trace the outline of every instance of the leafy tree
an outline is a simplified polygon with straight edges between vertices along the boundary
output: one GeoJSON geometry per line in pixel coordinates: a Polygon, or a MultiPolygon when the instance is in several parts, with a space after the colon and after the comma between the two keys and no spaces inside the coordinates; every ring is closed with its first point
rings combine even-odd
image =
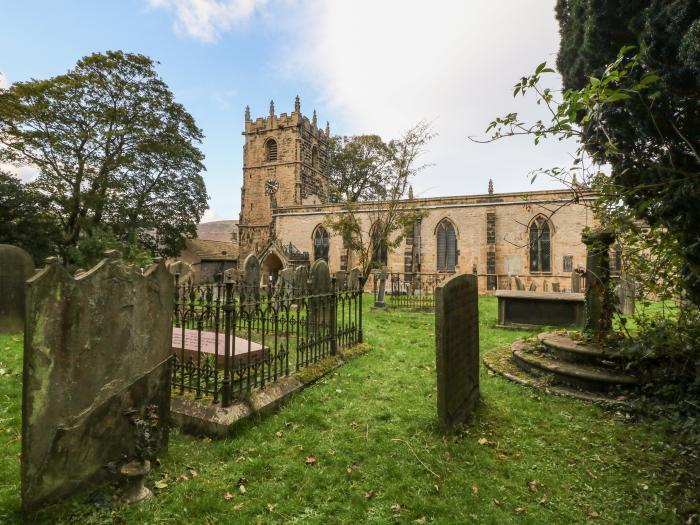
{"type": "Polygon", "coordinates": [[[641,219],[654,228],[661,228],[676,240],[682,257],[680,268],[683,275],[683,284],[693,302],[700,305],[700,226],[700,128],[700,3],[696,0],[558,0],[556,11],[561,29],[561,45],[557,62],[566,89],[579,90],[600,79],[623,46],[634,46],[640,50],[636,57],[627,59],[634,67],[626,68],[626,79],[608,79],[618,87],[615,104],[607,104],[597,110],[596,118],[591,119],[585,110],[577,112],[572,122],[581,124],[581,139],[587,151],[611,166],[611,176],[605,187],[611,198],[621,200],[636,219],[641,219]],[[653,77],[653,91],[643,96],[632,88],[644,80],[650,81],[653,77]]]}
{"type": "MultiPolygon", "coordinates": [[[[428,143],[434,136],[429,123],[420,122],[404,133],[402,137],[374,149],[377,159],[370,162],[374,165],[382,165],[381,178],[373,179],[372,185],[375,190],[359,193],[360,198],[354,200],[348,199],[340,212],[331,216],[326,223],[337,234],[341,236],[350,256],[361,269],[365,277],[369,274],[370,270],[379,266],[377,254],[384,247],[389,251],[399,246],[405,235],[422,214],[420,211],[407,207],[403,200],[407,194],[410,180],[427,166],[415,164],[428,143]],[[381,205],[368,205],[357,201],[373,195],[381,195],[381,205]]],[[[365,153],[356,149],[361,161],[365,153]]],[[[374,144],[382,143],[380,138],[372,139],[374,144]]]]}
{"type": "Polygon", "coordinates": [[[352,137],[342,136],[335,136],[331,141],[331,153],[330,176],[331,188],[330,192],[334,200],[352,202],[372,200],[380,200],[386,198],[388,191],[385,181],[385,177],[390,166],[390,153],[388,147],[378,135],[361,135],[352,137]]]}
{"type": "Polygon", "coordinates": [[[169,255],[177,253],[184,244],[184,237],[196,235],[196,226],[206,208],[207,193],[201,176],[203,155],[196,145],[201,142],[202,134],[191,115],[180,105],[154,68],[155,63],[148,57],[115,50],[83,57],[68,73],[48,79],[14,83],[10,88],[0,91],[0,160],[37,167],[40,171],[35,187],[50,197],[61,226],[60,253],[70,261],[79,259],[80,246],[119,243],[129,252],[149,248],[154,254],[169,255]]]}
{"type": "Polygon", "coordinates": [[[60,239],[60,229],[55,218],[50,214],[50,201],[45,195],[22,183],[14,176],[0,170],[0,243],[16,245],[24,249],[32,255],[36,265],[47,257],[54,254],[57,244],[60,239]]]}

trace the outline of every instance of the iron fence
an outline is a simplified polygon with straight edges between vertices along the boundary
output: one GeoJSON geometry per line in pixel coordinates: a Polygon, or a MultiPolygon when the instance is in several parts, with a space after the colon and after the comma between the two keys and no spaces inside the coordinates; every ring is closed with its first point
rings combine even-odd
{"type": "Polygon", "coordinates": [[[175,392],[181,394],[191,393],[197,398],[211,396],[213,402],[228,406],[233,399],[244,398],[254,389],[262,387],[346,348],[362,342],[362,282],[351,290],[345,282],[336,289],[336,279],[332,277],[328,292],[312,294],[307,287],[299,289],[289,288],[283,294],[271,287],[260,288],[233,282],[197,285],[176,283],[172,344],[174,359],[172,383],[175,392]]]}
{"type": "MultiPolygon", "coordinates": [[[[386,284],[386,301],[391,307],[420,310],[433,310],[435,306],[434,292],[437,286],[452,275],[432,273],[388,273],[386,284]]],[[[373,276],[373,290],[376,300],[379,290],[380,274],[376,272],[373,276]]]]}

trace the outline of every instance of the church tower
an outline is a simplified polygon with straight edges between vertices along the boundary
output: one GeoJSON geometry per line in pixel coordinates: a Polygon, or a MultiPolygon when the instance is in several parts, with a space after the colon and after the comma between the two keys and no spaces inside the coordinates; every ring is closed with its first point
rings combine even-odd
{"type": "Polygon", "coordinates": [[[269,116],[252,121],[249,107],[246,107],[245,118],[243,162],[243,181],[239,222],[239,261],[243,261],[248,254],[257,253],[267,245],[268,241],[276,239],[273,211],[277,208],[327,203],[328,199],[328,181],[330,130],[327,123],[325,131],[318,127],[315,109],[311,120],[301,114],[299,97],[296,96],[293,113],[275,114],[274,101],[270,102],[269,116]]]}

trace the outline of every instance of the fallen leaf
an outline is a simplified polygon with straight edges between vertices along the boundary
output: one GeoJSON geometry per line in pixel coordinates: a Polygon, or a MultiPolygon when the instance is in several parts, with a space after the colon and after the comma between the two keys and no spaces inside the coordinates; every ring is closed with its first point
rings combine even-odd
{"type": "Polygon", "coordinates": [[[267,506],[268,510],[272,513],[277,505],[277,504],[268,503],[267,506]]]}
{"type": "Polygon", "coordinates": [[[234,495],[227,491],[227,492],[224,493],[223,498],[226,500],[230,500],[234,498],[234,495]]]}
{"type": "Polygon", "coordinates": [[[198,475],[197,471],[193,470],[191,470],[189,471],[192,478],[194,478],[198,476],[198,475]]]}
{"type": "Polygon", "coordinates": [[[481,445],[485,445],[489,444],[489,442],[487,438],[483,437],[476,442],[481,445]]]}
{"type": "Polygon", "coordinates": [[[243,506],[245,502],[241,502],[233,506],[234,510],[240,510],[243,506]]]}
{"type": "Polygon", "coordinates": [[[431,333],[428,333],[427,336],[429,337],[431,337],[435,334],[431,333]]]}
{"type": "Polygon", "coordinates": [[[189,480],[188,476],[184,474],[183,474],[176,476],[176,481],[185,481],[189,480]]]}
{"type": "Polygon", "coordinates": [[[427,518],[424,516],[423,516],[412,521],[415,523],[423,524],[427,523],[427,518]]]}
{"type": "Polygon", "coordinates": [[[317,462],[317,458],[313,455],[309,455],[311,456],[308,456],[305,462],[308,465],[316,464],[317,462]]]}
{"type": "Polygon", "coordinates": [[[593,510],[589,510],[586,515],[592,518],[598,518],[599,516],[598,512],[597,512],[593,510]]]}
{"type": "Polygon", "coordinates": [[[168,485],[166,481],[164,480],[159,480],[154,483],[154,487],[158,489],[165,489],[168,485]]]}
{"type": "Polygon", "coordinates": [[[471,487],[472,494],[474,494],[474,495],[478,494],[479,490],[478,486],[475,484],[474,483],[471,487]]]}
{"type": "Polygon", "coordinates": [[[493,499],[493,501],[494,505],[499,506],[501,505],[500,501],[497,499],[493,499]]]}
{"type": "Polygon", "coordinates": [[[534,480],[531,481],[527,482],[527,485],[530,491],[533,492],[537,492],[538,483],[534,480]]]}
{"type": "Polygon", "coordinates": [[[352,464],[345,468],[348,473],[350,473],[354,470],[358,469],[360,466],[358,463],[354,462],[352,464]]]}
{"type": "Polygon", "coordinates": [[[283,436],[283,432],[279,431],[277,431],[275,435],[279,438],[281,438],[283,436]]]}
{"type": "Polygon", "coordinates": [[[525,509],[522,507],[516,507],[514,510],[515,512],[519,514],[520,513],[524,512],[525,509]]]}
{"type": "Polygon", "coordinates": [[[396,503],[391,506],[391,508],[392,512],[396,513],[400,513],[401,509],[401,504],[397,503],[396,503]]]}
{"type": "Polygon", "coordinates": [[[502,460],[506,460],[508,456],[502,453],[497,453],[496,456],[497,459],[502,460]]]}
{"type": "Polygon", "coordinates": [[[368,490],[370,491],[366,491],[364,495],[366,499],[371,499],[374,495],[374,491],[372,490],[368,490]]]}
{"type": "Polygon", "coordinates": [[[539,504],[543,505],[547,503],[548,501],[548,500],[546,496],[547,495],[543,495],[541,499],[540,497],[539,504]]]}
{"type": "Polygon", "coordinates": [[[243,484],[239,485],[239,491],[241,494],[245,494],[246,493],[246,489],[245,485],[241,485],[243,484]]]}

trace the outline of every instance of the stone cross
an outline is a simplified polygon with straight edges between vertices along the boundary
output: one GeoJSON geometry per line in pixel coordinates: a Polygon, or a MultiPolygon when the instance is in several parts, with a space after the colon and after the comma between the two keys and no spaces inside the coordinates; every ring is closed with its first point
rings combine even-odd
{"type": "Polygon", "coordinates": [[[447,432],[466,421],[475,408],[479,398],[479,326],[478,303],[478,277],[473,275],[462,274],[455,276],[440,284],[435,291],[435,325],[438,416],[440,429],[447,432]]]}
{"type": "Polygon", "coordinates": [[[383,266],[379,274],[379,287],[376,300],[374,306],[378,308],[384,308],[386,305],[384,301],[386,288],[386,282],[388,275],[388,270],[386,266],[383,266]]]}

